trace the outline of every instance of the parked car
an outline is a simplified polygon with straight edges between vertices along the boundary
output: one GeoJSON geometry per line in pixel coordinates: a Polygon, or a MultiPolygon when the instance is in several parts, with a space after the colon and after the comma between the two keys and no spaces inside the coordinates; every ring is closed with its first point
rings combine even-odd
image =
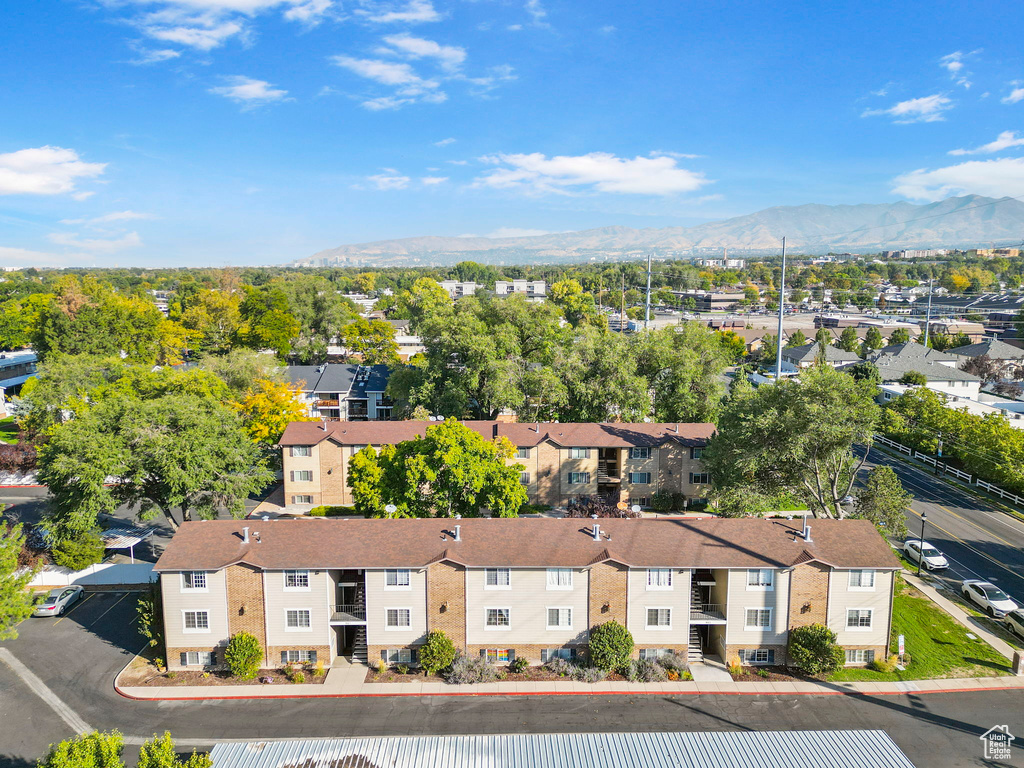
{"type": "Polygon", "coordinates": [[[962,592],[963,596],[983,609],[992,617],[1002,617],[1020,607],[1000,589],[991,583],[979,580],[965,580],[962,584],[962,592]]]}
{"type": "Polygon", "coordinates": [[[76,585],[52,590],[35,607],[32,615],[38,617],[57,616],[62,616],[68,608],[83,597],[84,590],[82,586],[76,585]]]}
{"type": "Polygon", "coordinates": [[[852,505],[856,502],[854,495],[846,495],[842,500],[841,505],[846,506],[852,505]]]}
{"type": "Polygon", "coordinates": [[[938,570],[948,568],[949,564],[941,552],[928,542],[917,539],[910,539],[904,543],[904,552],[907,558],[915,562],[921,562],[922,567],[928,570],[938,570]]]}
{"type": "Polygon", "coordinates": [[[1008,630],[1019,637],[1024,638],[1024,609],[1019,608],[1006,614],[1005,619],[1005,624],[1008,630]]]}

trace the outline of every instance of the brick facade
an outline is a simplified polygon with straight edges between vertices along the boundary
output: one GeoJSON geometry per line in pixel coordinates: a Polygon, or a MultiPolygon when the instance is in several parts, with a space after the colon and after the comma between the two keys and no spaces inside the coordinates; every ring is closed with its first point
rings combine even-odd
{"type": "Polygon", "coordinates": [[[627,626],[627,590],[628,570],[625,566],[609,561],[591,567],[589,583],[589,626],[593,628],[608,621],[615,620],[623,626],[627,626]]]}
{"type": "Polygon", "coordinates": [[[466,572],[464,567],[449,562],[441,561],[427,567],[427,631],[442,630],[451,638],[457,649],[465,649],[467,642],[466,617],[466,572]]]}
{"type": "MultiPolygon", "coordinates": [[[[740,664],[739,655],[739,650],[775,650],[774,665],[779,666],[788,665],[788,655],[787,646],[783,645],[763,644],[738,644],[726,646],[726,664],[731,665],[740,664]]],[[[759,666],[756,664],[752,664],[748,662],[744,662],[744,666],[759,666]]]]}
{"type": "MultiPolygon", "coordinates": [[[[231,565],[226,570],[227,600],[229,635],[233,636],[240,632],[247,632],[255,636],[263,648],[267,648],[265,613],[265,600],[262,571],[246,565],[231,565]]],[[[269,664],[273,665],[272,657],[269,664]]]]}
{"type": "Polygon", "coordinates": [[[467,647],[466,655],[472,657],[481,655],[481,651],[489,649],[513,649],[516,657],[525,657],[534,665],[540,665],[542,656],[542,650],[553,648],[575,648],[579,657],[585,657],[588,647],[584,644],[563,645],[553,644],[530,644],[514,643],[510,644],[497,642],[492,644],[474,644],[467,647]]]}
{"type": "Polygon", "coordinates": [[[185,666],[180,663],[180,654],[186,652],[214,652],[214,667],[219,667],[224,665],[224,653],[225,647],[223,644],[216,647],[207,646],[197,646],[166,648],[167,656],[166,661],[168,670],[174,670],[191,669],[196,670],[201,669],[197,666],[185,666]]]}
{"type": "Polygon", "coordinates": [[[291,650],[304,650],[315,651],[317,654],[317,662],[321,662],[326,666],[330,666],[333,658],[333,652],[331,647],[326,645],[305,645],[297,643],[296,644],[285,646],[272,646],[267,649],[267,668],[273,668],[282,666],[281,659],[281,655],[282,651],[291,650]]]}
{"type": "Polygon", "coordinates": [[[794,567],[790,577],[790,600],[788,629],[814,624],[828,624],[828,592],[829,572],[828,567],[817,563],[808,563],[794,567]]]}

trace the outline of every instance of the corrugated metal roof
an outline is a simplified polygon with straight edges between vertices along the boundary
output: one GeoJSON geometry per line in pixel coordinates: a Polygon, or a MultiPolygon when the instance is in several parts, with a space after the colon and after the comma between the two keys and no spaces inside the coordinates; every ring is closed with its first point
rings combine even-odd
{"type": "Polygon", "coordinates": [[[146,528],[113,528],[105,530],[101,534],[105,548],[110,549],[124,549],[133,547],[155,533],[157,529],[152,527],[146,528]]]}
{"type": "Polygon", "coordinates": [[[844,731],[819,731],[607,733],[525,735],[429,736],[335,739],[217,744],[210,753],[215,768],[915,768],[883,730],[844,731]]]}

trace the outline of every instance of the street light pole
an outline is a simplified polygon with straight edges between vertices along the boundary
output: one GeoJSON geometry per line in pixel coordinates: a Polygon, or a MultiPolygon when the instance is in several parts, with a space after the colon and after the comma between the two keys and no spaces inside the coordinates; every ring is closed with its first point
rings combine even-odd
{"type": "Polygon", "coordinates": [[[925,537],[925,527],[927,518],[927,514],[923,512],[921,516],[921,531],[918,550],[919,554],[917,571],[917,575],[920,576],[924,557],[923,552],[925,537]]]}

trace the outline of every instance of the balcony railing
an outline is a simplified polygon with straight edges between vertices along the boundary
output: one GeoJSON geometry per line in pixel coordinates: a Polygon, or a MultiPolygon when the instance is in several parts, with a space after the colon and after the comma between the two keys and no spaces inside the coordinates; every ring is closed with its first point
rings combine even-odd
{"type": "Polygon", "coordinates": [[[317,407],[337,408],[341,406],[338,400],[324,399],[320,399],[316,401],[317,407]]]}
{"type": "Polygon", "coordinates": [[[342,604],[340,605],[334,605],[330,622],[333,623],[365,623],[366,619],[366,610],[365,605],[357,604],[342,604]]]}
{"type": "Polygon", "coordinates": [[[726,623],[725,608],[725,604],[696,604],[691,606],[690,615],[690,623],[726,623]]]}

